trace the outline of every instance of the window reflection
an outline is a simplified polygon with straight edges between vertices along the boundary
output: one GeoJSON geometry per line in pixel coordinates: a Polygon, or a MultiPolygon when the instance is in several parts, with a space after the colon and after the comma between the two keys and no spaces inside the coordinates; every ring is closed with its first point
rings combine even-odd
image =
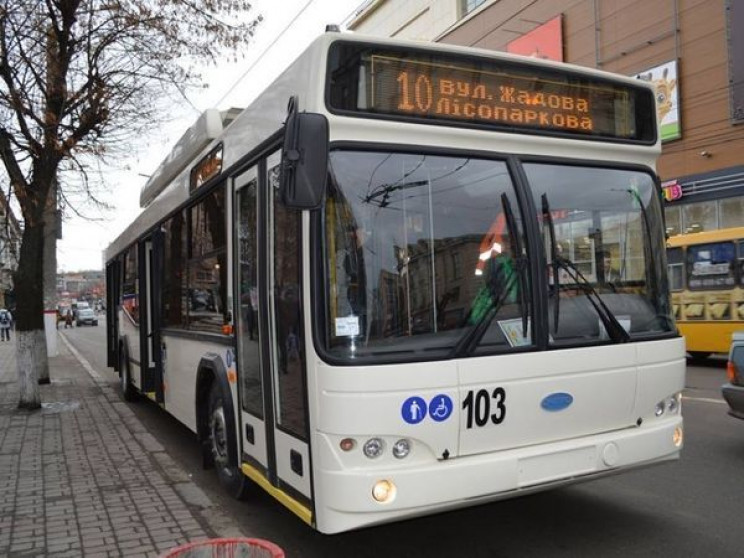
{"type": "Polygon", "coordinates": [[[162,282],[162,319],[165,327],[186,327],[187,323],[186,305],[183,297],[187,291],[186,282],[186,263],[187,231],[185,214],[182,210],[176,214],[163,225],[164,267],[163,271],[165,276],[162,282]]]}
{"type": "Polygon", "coordinates": [[[162,230],[164,255],[162,313],[165,326],[221,333],[225,317],[226,276],[227,270],[225,237],[226,233],[225,214],[225,188],[218,188],[187,210],[176,214],[164,223],[162,230]]]}
{"type": "Polygon", "coordinates": [[[274,306],[274,348],[277,365],[275,379],[277,383],[279,396],[277,421],[282,427],[303,439],[307,439],[308,433],[306,400],[303,394],[305,373],[304,358],[305,350],[303,340],[301,285],[301,213],[287,208],[282,202],[279,192],[279,166],[272,164],[274,158],[268,162],[272,165],[268,170],[268,186],[272,196],[273,214],[274,306]]]}
{"type": "Polygon", "coordinates": [[[462,333],[474,329],[481,319],[487,319],[489,326],[479,337],[477,346],[504,349],[530,343],[529,333],[511,325],[525,317],[529,281],[517,282],[516,265],[524,257],[524,244],[519,208],[507,168],[504,162],[418,154],[333,152],[331,156],[333,170],[325,212],[328,294],[328,347],[338,355],[353,357],[390,352],[451,351],[462,333]],[[514,223],[507,223],[505,206],[510,207],[514,223]]]}
{"type": "MultiPolygon", "coordinates": [[[[239,346],[240,354],[241,388],[243,409],[260,417],[263,417],[263,388],[261,378],[262,365],[260,346],[258,276],[259,259],[258,259],[257,178],[253,178],[238,193],[237,235],[239,264],[239,296],[240,306],[239,327],[240,341],[239,346]]],[[[255,175],[254,169],[250,173],[255,175]]]]}
{"type": "Polygon", "coordinates": [[[140,318],[139,292],[138,275],[139,273],[137,244],[129,248],[125,255],[123,268],[122,297],[121,305],[124,312],[129,318],[133,324],[139,326],[140,318]]]}
{"type": "Polygon", "coordinates": [[[548,265],[550,340],[551,344],[573,344],[604,340],[608,334],[593,303],[600,300],[630,336],[671,331],[672,325],[667,283],[665,254],[655,249],[663,243],[661,207],[651,175],[641,172],[544,164],[526,164],[524,168],[532,190],[535,205],[542,210],[538,217],[542,223],[544,248],[548,265]]]}

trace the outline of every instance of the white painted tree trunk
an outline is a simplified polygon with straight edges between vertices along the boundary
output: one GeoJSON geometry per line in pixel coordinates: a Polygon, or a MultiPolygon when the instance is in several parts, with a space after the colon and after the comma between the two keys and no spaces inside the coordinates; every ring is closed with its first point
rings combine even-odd
{"type": "Polygon", "coordinates": [[[16,331],[16,353],[18,380],[20,395],[18,407],[33,410],[41,407],[41,402],[38,372],[48,365],[47,358],[45,331],[41,329],[30,331],[16,331]]]}

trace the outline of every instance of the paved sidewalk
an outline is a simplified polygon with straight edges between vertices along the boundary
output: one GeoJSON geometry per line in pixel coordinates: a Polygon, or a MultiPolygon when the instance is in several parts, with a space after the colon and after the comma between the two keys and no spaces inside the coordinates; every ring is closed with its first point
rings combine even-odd
{"type": "Polygon", "coordinates": [[[34,412],[19,410],[14,336],[11,342],[0,342],[0,556],[19,557],[85,557],[156,556],[173,547],[195,540],[242,535],[238,527],[218,510],[148,432],[118,394],[115,384],[90,375],[70,350],[59,331],[59,356],[50,359],[50,384],[41,386],[42,409],[34,412]]]}

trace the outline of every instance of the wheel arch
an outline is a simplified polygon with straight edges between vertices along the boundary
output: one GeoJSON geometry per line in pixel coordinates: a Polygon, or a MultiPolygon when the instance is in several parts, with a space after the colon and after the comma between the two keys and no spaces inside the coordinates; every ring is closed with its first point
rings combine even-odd
{"type": "Polygon", "coordinates": [[[209,438],[209,395],[213,384],[217,385],[221,392],[223,402],[227,432],[229,464],[238,468],[238,442],[235,410],[233,406],[233,399],[227,373],[222,359],[218,354],[208,353],[200,360],[197,373],[195,404],[197,431],[197,438],[203,449],[209,438]]]}

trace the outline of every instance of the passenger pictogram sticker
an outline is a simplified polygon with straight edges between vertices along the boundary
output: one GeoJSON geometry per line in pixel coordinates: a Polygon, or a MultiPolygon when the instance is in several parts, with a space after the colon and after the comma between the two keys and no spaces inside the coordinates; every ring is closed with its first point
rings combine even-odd
{"type": "Polygon", "coordinates": [[[418,424],[427,416],[427,404],[423,398],[416,396],[412,396],[405,400],[401,408],[401,413],[403,420],[409,424],[418,424]]]}

